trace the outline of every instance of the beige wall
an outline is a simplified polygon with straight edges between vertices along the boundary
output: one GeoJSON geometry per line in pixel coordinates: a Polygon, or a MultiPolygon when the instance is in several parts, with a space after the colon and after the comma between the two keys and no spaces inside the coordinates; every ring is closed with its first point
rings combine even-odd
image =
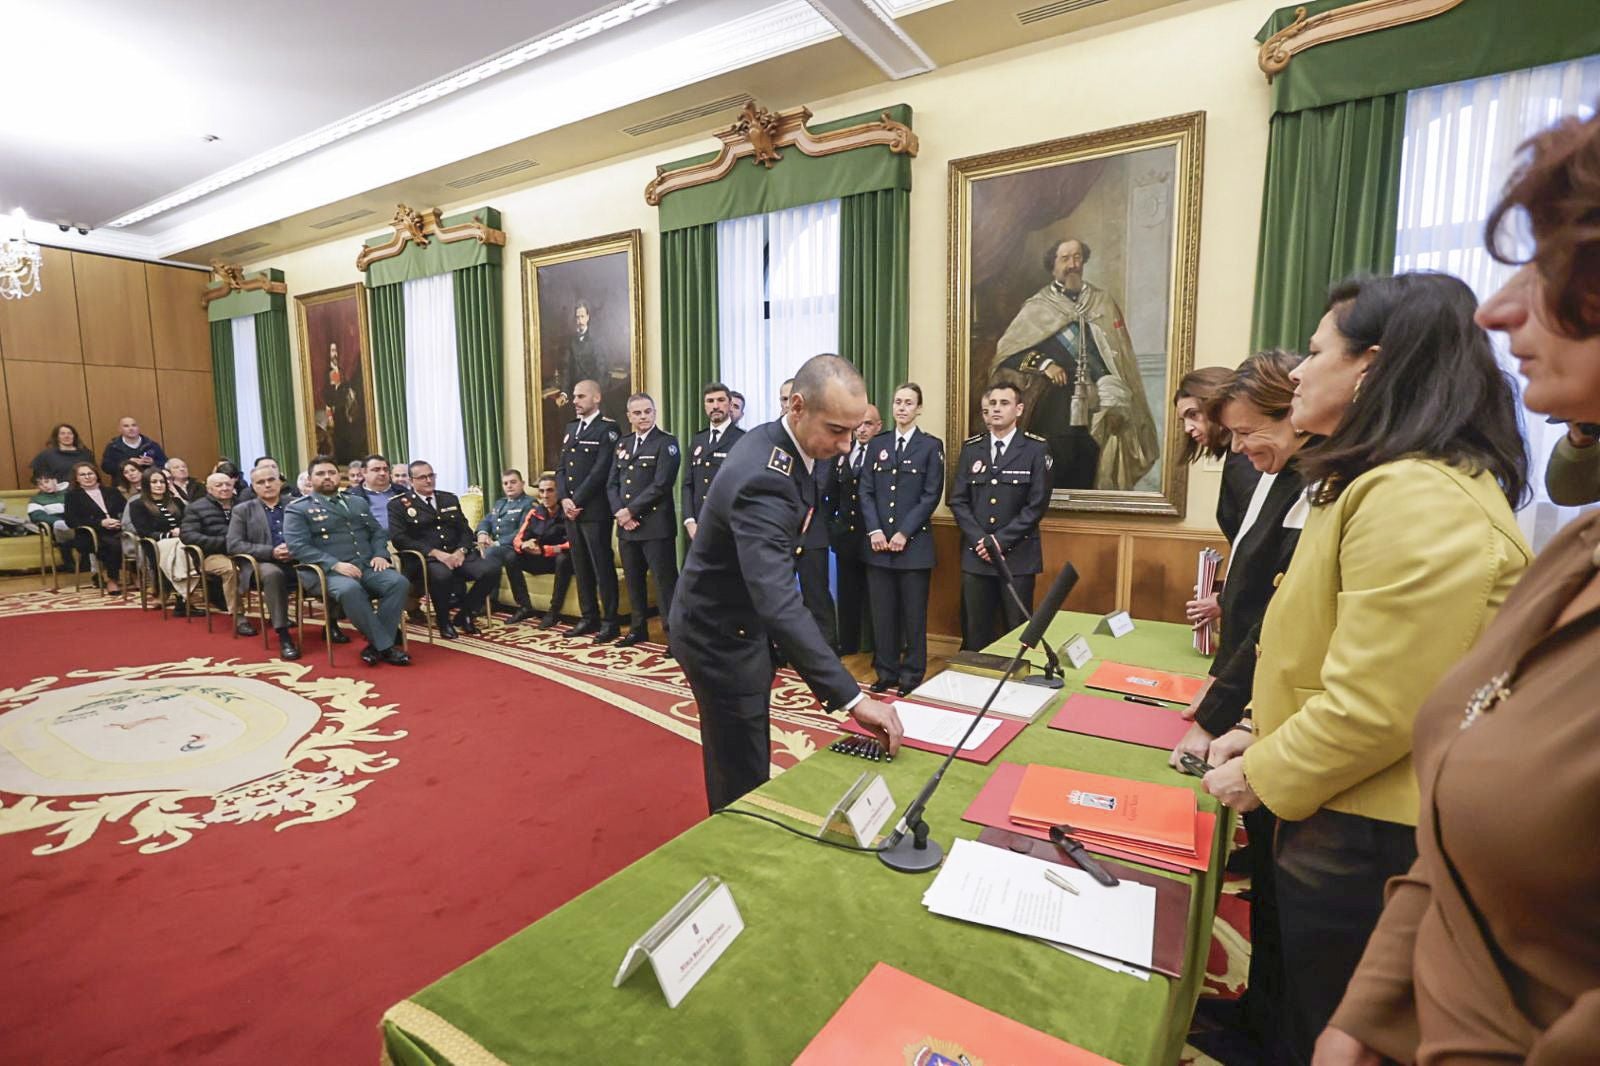
{"type": "MultiPolygon", "coordinates": [[[[936,435],[944,432],[947,163],[955,158],[1196,110],[1207,112],[1196,354],[1197,365],[1237,363],[1247,351],[1268,115],[1268,88],[1256,67],[1253,35],[1280,0],[1199,1],[837,98],[807,102],[819,122],[902,101],[911,105],[922,150],[914,165],[911,229],[911,376],[930,390],[922,426],[936,435]]],[[[502,210],[507,236],[505,283],[507,442],[512,463],[526,463],[520,255],[522,251],[627,229],[642,229],[648,387],[659,395],[659,235],[642,193],[657,164],[712,147],[709,136],[698,135],[668,148],[618,159],[489,196],[436,205],[448,213],[488,203],[502,210]]],[[[353,264],[361,241],[344,239],[249,265],[284,269],[292,296],[361,280],[353,264]]],[[[1187,519],[1117,524],[1211,529],[1218,481],[1215,468],[1190,476],[1187,519]]],[[[297,419],[303,417],[296,350],[297,419]]],[[[681,435],[692,427],[670,426],[681,435]]]]}

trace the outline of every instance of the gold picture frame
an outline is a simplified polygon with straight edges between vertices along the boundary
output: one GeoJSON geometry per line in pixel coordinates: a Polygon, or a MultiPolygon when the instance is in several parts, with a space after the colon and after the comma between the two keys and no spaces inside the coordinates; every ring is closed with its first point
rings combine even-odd
{"type": "Polygon", "coordinates": [[[572,362],[594,371],[602,392],[602,412],[626,426],[626,397],[645,387],[644,334],[641,274],[642,231],[635,229],[522,252],[524,368],[530,477],[554,467],[565,423],[571,419],[570,388],[577,380],[572,362]],[[578,306],[586,310],[584,333],[578,333],[578,306]],[[627,322],[618,321],[618,312],[626,310],[627,322]],[[626,359],[618,352],[626,344],[626,359]]]}
{"type": "Polygon", "coordinates": [[[378,426],[366,287],[362,282],[295,296],[296,321],[303,398],[305,461],[318,454],[333,454],[342,466],[382,449],[378,426]],[[341,371],[339,382],[331,382],[328,343],[350,343],[353,336],[359,353],[353,360],[343,348],[339,352],[341,371]],[[352,390],[341,400],[325,394],[328,388],[352,390]],[[360,381],[353,385],[348,382],[348,370],[358,368],[360,381]]]}
{"type": "Polygon", "coordinates": [[[1024,428],[1048,438],[1052,457],[1052,511],[1184,516],[1188,467],[1182,462],[1181,429],[1170,398],[1180,377],[1193,367],[1205,114],[1196,112],[950,161],[949,171],[947,346],[948,446],[954,456],[967,436],[984,431],[977,405],[987,384],[1002,380],[1018,385],[1025,398],[1024,428]]]}

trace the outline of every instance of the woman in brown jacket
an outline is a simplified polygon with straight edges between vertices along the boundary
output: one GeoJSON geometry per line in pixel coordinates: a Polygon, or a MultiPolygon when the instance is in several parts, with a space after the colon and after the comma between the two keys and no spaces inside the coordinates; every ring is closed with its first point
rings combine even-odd
{"type": "MultiPolygon", "coordinates": [[[[1414,759],[1421,795],[1417,861],[1407,874],[1391,882],[1385,909],[1341,1004],[1318,1043],[1316,1066],[1377,1062],[1381,1057],[1433,1066],[1524,1062],[1538,1066],[1600,1063],[1600,854],[1594,827],[1600,789],[1600,513],[1572,521],[1535,561],[1477,644],[1431,693],[1415,717],[1414,759]]],[[[1477,313],[1481,326],[1505,333],[1527,379],[1524,403],[1531,411],[1573,421],[1600,422],[1600,116],[1582,123],[1572,118],[1536,137],[1489,225],[1490,252],[1508,263],[1499,224],[1510,213],[1526,214],[1536,242],[1532,259],[1477,313]]]]}

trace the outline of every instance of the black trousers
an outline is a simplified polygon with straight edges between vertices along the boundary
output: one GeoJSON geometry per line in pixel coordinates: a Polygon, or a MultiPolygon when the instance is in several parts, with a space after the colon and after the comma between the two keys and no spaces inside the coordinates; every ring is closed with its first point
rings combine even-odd
{"type": "MultiPolygon", "coordinates": [[[[691,633],[680,633],[677,627],[672,631],[670,647],[686,675],[697,704],[702,742],[702,754],[708,806],[713,813],[768,781],[770,774],[769,705],[771,688],[771,674],[765,690],[753,693],[728,692],[728,671],[715,655],[705,652],[691,633]]],[[[765,649],[757,647],[756,653],[766,655],[765,649]]]]}
{"type": "Polygon", "coordinates": [[[928,597],[931,570],[921,569],[896,569],[867,565],[868,583],[873,624],[874,666],[878,679],[908,689],[920,684],[926,672],[926,642],[928,597]]]}
{"type": "Polygon", "coordinates": [[[860,559],[836,552],[838,647],[841,654],[853,654],[860,651],[863,623],[867,610],[868,594],[867,567],[860,559]]]}
{"type": "MultiPolygon", "coordinates": [[[[430,557],[426,561],[429,588],[434,604],[434,609],[443,619],[450,611],[473,615],[482,608],[497,584],[501,567],[498,561],[470,551],[460,567],[452,568],[430,557]]],[[[415,560],[405,556],[406,565],[405,572],[415,589],[420,582],[415,560]]]]}
{"type": "MultiPolygon", "coordinates": [[[[1002,577],[962,572],[963,649],[980,650],[997,640],[999,635],[1022,624],[1026,616],[1006,591],[1002,577]],[[1004,618],[1004,630],[998,628],[997,618],[1004,618]]],[[[1014,587],[1025,604],[1032,606],[1036,574],[1014,575],[1014,587]]]]}
{"type": "Polygon", "coordinates": [[[1382,911],[1384,885],[1390,878],[1406,872],[1416,860],[1415,827],[1325,809],[1300,822],[1279,821],[1275,838],[1276,883],[1284,974],[1281,1034],[1287,1062],[1298,1064],[1310,1063],[1314,1044],[1340,1002],[1382,911]]]}
{"type": "Polygon", "coordinates": [[[1245,1019],[1264,1050],[1280,1047],[1284,972],[1276,884],[1276,870],[1272,850],[1278,819],[1266,808],[1262,807],[1242,815],[1249,841],[1250,909],[1249,919],[1250,957],[1243,1007],[1245,1019]]]}
{"type": "Polygon", "coordinates": [[[532,605],[524,575],[555,574],[550,613],[559,614],[573,576],[573,570],[570,551],[547,557],[514,552],[510,549],[497,546],[488,550],[501,561],[504,574],[511,587],[513,598],[519,608],[531,609],[532,605]]]}
{"type": "Polygon", "coordinates": [[[122,536],[120,531],[109,530],[102,527],[97,530],[98,538],[98,551],[86,531],[75,534],[75,543],[83,564],[86,568],[91,557],[98,556],[100,561],[103,579],[117,577],[120,573],[123,562],[122,536]]]}
{"type": "Polygon", "coordinates": [[[839,645],[834,601],[829,588],[829,548],[825,545],[805,547],[796,561],[796,566],[803,603],[816,622],[826,643],[834,649],[839,645]]]}
{"type": "Polygon", "coordinates": [[[579,522],[568,524],[574,571],[577,581],[582,622],[606,625],[616,624],[617,619],[618,585],[611,543],[612,522],[579,522]]]}
{"type": "Polygon", "coordinates": [[[647,630],[647,572],[654,575],[657,589],[657,601],[658,615],[664,624],[669,620],[673,594],[678,575],[675,537],[642,540],[620,539],[618,543],[631,604],[631,630],[644,635],[647,630]]]}

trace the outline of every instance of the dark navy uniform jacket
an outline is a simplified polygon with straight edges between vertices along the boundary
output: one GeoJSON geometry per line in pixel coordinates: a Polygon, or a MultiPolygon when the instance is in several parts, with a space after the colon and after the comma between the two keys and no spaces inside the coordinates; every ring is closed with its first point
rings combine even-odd
{"type": "Polygon", "coordinates": [[[896,569],[931,569],[935,564],[935,548],[928,524],[942,494],[945,478],[942,444],[938,439],[918,429],[909,437],[903,456],[896,462],[896,433],[893,429],[875,437],[869,443],[859,490],[861,509],[867,533],[879,529],[887,539],[904,532],[908,542],[903,552],[873,552],[869,549],[865,561],[870,565],[896,569]]]}
{"type": "Polygon", "coordinates": [[[1042,553],[1038,527],[1050,500],[1051,485],[1049,448],[1043,438],[1015,429],[997,468],[993,461],[993,437],[988,432],[966,439],[960,454],[954,484],[948,504],[962,533],[962,571],[994,577],[998,572],[972,550],[981,537],[995,535],[1012,574],[1036,574],[1042,572],[1042,553]]]}
{"type": "Polygon", "coordinates": [[[834,551],[841,557],[861,560],[870,552],[867,540],[867,532],[861,512],[859,494],[859,482],[866,469],[865,457],[859,472],[851,466],[853,452],[836,458],[833,464],[834,488],[829,526],[830,541],[834,551]]]}
{"type": "Polygon", "coordinates": [[[813,472],[817,487],[817,503],[814,518],[807,528],[802,544],[806,552],[820,551],[825,554],[830,544],[830,519],[836,505],[835,498],[839,488],[834,462],[816,461],[813,472]]]}
{"type": "Polygon", "coordinates": [[[581,523],[602,523],[612,521],[612,512],[608,509],[607,486],[619,433],[618,423],[597,412],[586,429],[580,430],[581,420],[573,420],[566,429],[556,469],[558,501],[570,499],[583,510],[577,521],[581,523]]]}
{"type": "Polygon", "coordinates": [[[626,506],[640,522],[639,527],[631,531],[618,526],[618,540],[644,540],[676,538],[678,534],[675,512],[674,491],[681,458],[677,438],[653,427],[641,442],[633,432],[620,437],[617,443],[608,488],[608,502],[612,514],[626,506]]]}
{"type": "Polygon", "coordinates": [[[682,493],[682,518],[686,521],[693,519],[698,521],[698,516],[714,478],[735,443],[745,435],[745,431],[725,422],[715,448],[710,445],[710,427],[703,429],[694,436],[690,444],[684,470],[682,493]]]}
{"type": "Polygon", "coordinates": [[[389,501],[389,539],[401,550],[419,551],[425,556],[434,549],[449,552],[475,547],[475,536],[461,509],[459,499],[453,494],[441,491],[433,494],[433,506],[429,506],[419,494],[408,491],[389,501]]]}

